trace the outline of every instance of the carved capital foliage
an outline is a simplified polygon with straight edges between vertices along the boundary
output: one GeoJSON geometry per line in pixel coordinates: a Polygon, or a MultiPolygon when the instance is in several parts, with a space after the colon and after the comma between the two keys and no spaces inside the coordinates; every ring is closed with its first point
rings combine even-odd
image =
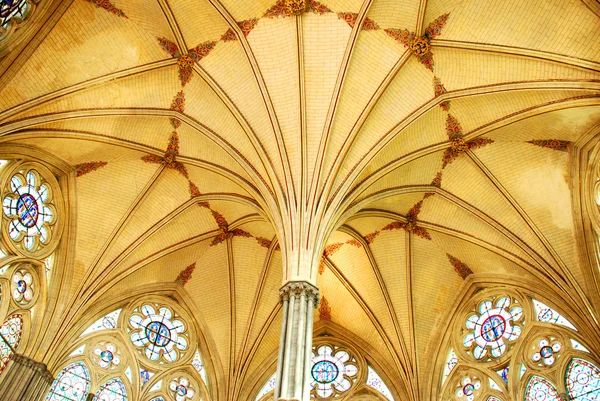
{"type": "Polygon", "coordinates": [[[314,307],[316,308],[318,304],[320,293],[319,289],[307,282],[303,281],[301,282],[290,282],[288,283],[280,289],[280,299],[282,302],[288,300],[292,297],[300,298],[303,294],[307,299],[313,299],[314,303],[314,307]]]}

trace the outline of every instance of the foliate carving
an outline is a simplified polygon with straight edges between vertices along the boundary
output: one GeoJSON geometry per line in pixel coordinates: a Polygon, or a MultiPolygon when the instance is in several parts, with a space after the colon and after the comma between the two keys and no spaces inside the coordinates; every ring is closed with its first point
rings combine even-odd
{"type": "Polygon", "coordinates": [[[320,294],[319,289],[307,282],[303,281],[301,282],[290,282],[284,286],[280,290],[280,297],[281,301],[286,301],[293,297],[299,298],[303,295],[308,299],[314,299],[314,307],[316,308],[318,304],[320,294]]]}
{"type": "Polygon", "coordinates": [[[299,15],[305,12],[307,7],[306,0],[286,0],[285,4],[286,10],[289,14],[295,15],[299,15]]]}
{"type": "Polygon", "coordinates": [[[415,37],[409,44],[409,49],[416,57],[421,58],[427,56],[430,52],[430,40],[426,37],[415,37]]]}

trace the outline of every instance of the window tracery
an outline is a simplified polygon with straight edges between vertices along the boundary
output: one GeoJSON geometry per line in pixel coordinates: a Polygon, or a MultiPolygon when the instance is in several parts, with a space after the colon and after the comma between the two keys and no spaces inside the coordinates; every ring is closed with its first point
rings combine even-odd
{"type": "Polygon", "coordinates": [[[356,359],[351,356],[347,350],[332,344],[326,344],[313,349],[311,374],[312,380],[311,384],[312,392],[317,398],[324,398],[335,397],[349,390],[357,380],[358,368],[356,359]]]}
{"type": "Polygon", "coordinates": [[[10,247],[12,251],[23,256],[41,259],[49,256],[54,250],[58,244],[61,231],[61,195],[57,180],[52,173],[43,166],[33,163],[16,163],[8,175],[2,194],[3,223],[2,227],[5,244],[10,247]]]}
{"type": "Polygon", "coordinates": [[[465,320],[463,331],[463,343],[465,350],[477,360],[500,358],[519,337],[522,331],[522,321],[524,317],[523,309],[517,299],[509,296],[499,296],[481,300],[474,309],[470,312],[465,320]]]}
{"type": "Polygon", "coordinates": [[[90,390],[91,380],[89,371],[83,362],[76,362],[64,368],[59,374],[52,385],[49,393],[45,400],[49,401],[84,401],[86,398],[90,390]]]}
{"type": "MultiPolygon", "coordinates": [[[[600,401],[600,370],[594,364],[583,359],[590,351],[580,342],[576,327],[563,316],[557,309],[517,291],[510,295],[492,296],[493,290],[479,292],[465,307],[467,312],[457,315],[459,320],[455,323],[456,334],[448,344],[448,353],[443,362],[439,360],[441,395],[442,399],[454,398],[454,401],[499,401],[504,399],[503,394],[507,394],[508,399],[531,401],[556,401],[563,400],[600,401]],[[487,320],[495,308],[503,308],[510,316],[512,325],[518,324],[522,327],[527,324],[528,329],[511,342],[506,341],[507,347],[500,357],[489,356],[478,359],[466,347],[466,352],[457,353],[455,362],[452,346],[467,339],[475,342],[475,335],[469,336],[486,325],[482,324],[484,313],[488,311],[487,320]],[[512,301],[511,305],[502,304],[507,297],[512,301]],[[515,313],[514,306],[519,308],[515,313]],[[566,391],[567,395],[561,394],[566,391]]],[[[491,327],[489,333],[498,336],[506,326],[498,325],[491,327]],[[495,326],[501,329],[495,331],[495,326]]],[[[482,330],[481,337],[486,337],[482,330]]]]}
{"type": "Polygon", "coordinates": [[[22,336],[23,326],[23,319],[21,314],[13,314],[6,319],[0,328],[0,373],[4,370],[8,362],[12,357],[20,342],[22,336]]]}
{"type": "Polygon", "coordinates": [[[101,386],[99,391],[93,401],[128,401],[127,392],[125,386],[123,382],[120,378],[115,378],[109,380],[101,386]]]}
{"type": "Polygon", "coordinates": [[[566,382],[566,386],[570,400],[585,401],[595,401],[600,400],[600,369],[593,364],[583,359],[577,358],[573,358],[569,364],[567,369],[565,378],[566,382]]]}
{"type": "MultiPolygon", "coordinates": [[[[84,330],[64,363],[83,363],[90,375],[90,392],[95,394],[93,401],[118,401],[163,399],[170,401],[201,401],[207,393],[205,382],[206,373],[199,350],[195,346],[194,353],[188,352],[195,339],[187,314],[172,300],[161,297],[153,297],[134,301],[102,316],[84,330]],[[170,360],[163,357],[162,350],[158,350],[159,343],[165,348],[167,341],[160,336],[168,336],[170,343],[187,345],[185,351],[178,350],[177,358],[170,360]],[[158,360],[149,359],[146,349],[149,342],[160,356],[158,360]],[[163,333],[151,324],[158,322],[169,329],[169,333],[163,333]],[[136,334],[149,337],[142,347],[136,341],[139,337],[136,334]],[[175,331],[177,337],[171,335],[171,330],[175,331]]],[[[56,401],[65,401],[57,397],[56,401]]]]}
{"type": "Polygon", "coordinates": [[[130,336],[131,340],[136,347],[143,350],[144,355],[151,361],[157,361],[174,362],[178,360],[182,352],[188,349],[187,329],[185,323],[167,306],[156,304],[145,303],[140,308],[135,310],[129,320],[129,324],[132,329],[130,336]]]}

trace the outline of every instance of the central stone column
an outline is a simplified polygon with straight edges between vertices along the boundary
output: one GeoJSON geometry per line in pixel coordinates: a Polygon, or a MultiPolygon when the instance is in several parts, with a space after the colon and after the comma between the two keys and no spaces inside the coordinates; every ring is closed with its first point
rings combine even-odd
{"type": "Polygon", "coordinates": [[[44,400],[49,389],[54,380],[51,374],[47,369],[45,364],[37,362],[20,354],[15,354],[9,363],[6,370],[0,377],[0,400],[7,401],[35,401],[44,400]]]}
{"type": "Polygon", "coordinates": [[[319,296],[319,290],[310,283],[303,281],[288,282],[280,291],[280,298],[283,305],[283,314],[277,370],[277,380],[274,392],[274,400],[289,401],[309,401],[310,397],[311,360],[313,323],[314,309],[318,306],[319,296]]]}

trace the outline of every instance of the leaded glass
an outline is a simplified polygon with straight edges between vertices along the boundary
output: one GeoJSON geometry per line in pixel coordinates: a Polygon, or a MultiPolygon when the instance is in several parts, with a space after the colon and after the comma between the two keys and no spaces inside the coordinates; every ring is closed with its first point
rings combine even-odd
{"type": "Polygon", "coordinates": [[[555,310],[544,304],[536,300],[532,300],[536,311],[537,320],[541,322],[548,323],[563,325],[572,329],[577,330],[570,322],[555,310]]]}
{"type": "Polygon", "coordinates": [[[17,349],[22,336],[23,324],[22,316],[18,314],[11,315],[7,320],[6,319],[0,328],[0,373],[4,370],[9,361],[13,355],[13,350],[17,349]]]}
{"type": "Polygon", "coordinates": [[[127,401],[127,395],[124,383],[122,381],[120,378],[116,378],[107,381],[106,383],[101,386],[99,391],[93,401],[127,401]]]}
{"type": "Polygon", "coordinates": [[[389,401],[395,401],[389,389],[385,384],[378,374],[368,365],[368,370],[367,385],[376,390],[386,397],[389,401]]]}
{"type": "Polygon", "coordinates": [[[481,389],[481,382],[476,378],[472,378],[468,376],[464,376],[461,380],[456,391],[456,395],[459,399],[469,401],[473,401],[480,391],[481,389]]]}
{"type": "Polygon", "coordinates": [[[526,389],[525,396],[525,401],[560,401],[560,398],[556,389],[549,381],[541,377],[537,376],[533,376],[529,381],[526,389]]]}
{"type": "Polygon", "coordinates": [[[27,251],[34,252],[43,246],[48,244],[52,237],[52,227],[56,221],[56,211],[52,203],[53,199],[49,184],[45,182],[37,171],[33,170],[20,172],[11,177],[10,184],[11,192],[6,195],[3,200],[3,209],[5,216],[9,218],[8,233],[11,239],[18,244],[22,244],[27,251]]]}
{"type": "Polygon", "coordinates": [[[169,389],[172,393],[176,401],[182,401],[191,400],[195,394],[195,390],[191,386],[190,381],[184,377],[176,378],[171,381],[169,385],[169,389]]]}
{"type": "Polygon", "coordinates": [[[591,363],[582,359],[577,358],[573,358],[569,364],[566,374],[566,385],[570,399],[580,401],[600,401],[600,369],[591,363]]]}
{"type": "Polygon", "coordinates": [[[97,344],[93,352],[95,361],[101,368],[106,369],[110,369],[118,366],[121,361],[120,352],[114,344],[102,342],[97,344]]]}
{"type": "Polygon", "coordinates": [[[493,396],[489,396],[486,400],[487,401],[503,401],[497,397],[493,396]]]}
{"type": "Polygon", "coordinates": [[[24,18],[28,10],[28,4],[27,0],[0,0],[0,27],[5,28],[8,24],[9,21],[13,18],[24,18]]]}
{"type": "Polygon", "coordinates": [[[496,371],[500,376],[504,382],[508,384],[508,380],[510,368],[509,366],[506,367],[500,370],[496,371]]]}
{"type": "Polygon", "coordinates": [[[453,349],[451,349],[449,353],[449,355],[444,368],[444,372],[442,382],[443,384],[445,381],[459,361],[453,349]]]}
{"type": "Polygon", "coordinates": [[[589,353],[589,350],[584,346],[580,343],[573,339],[571,339],[571,344],[574,349],[577,350],[589,353]]]}
{"type": "Polygon", "coordinates": [[[86,329],[82,334],[82,336],[90,333],[100,331],[113,329],[117,327],[118,318],[121,312],[121,308],[106,315],[99,319],[86,329]]]}
{"type": "Polygon", "coordinates": [[[156,397],[149,401],[165,401],[165,399],[161,396],[157,396],[159,397],[156,397]]]}
{"type": "Polygon", "coordinates": [[[472,349],[473,356],[477,359],[483,359],[487,355],[489,350],[492,357],[499,357],[504,354],[507,349],[507,342],[514,342],[520,335],[522,330],[520,326],[513,323],[522,319],[523,315],[523,309],[508,297],[502,297],[495,300],[486,300],[480,303],[478,309],[466,319],[465,325],[467,332],[463,339],[463,343],[466,348],[472,349]]]}
{"type": "Polygon", "coordinates": [[[356,362],[346,351],[334,346],[324,345],[317,348],[317,355],[313,354],[312,360],[311,375],[312,378],[311,387],[318,398],[327,398],[346,391],[350,389],[357,376],[358,370],[356,362]]]}
{"type": "Polygon", "coordinates": [[[554,363],[559,352],[563,348],[559,341],[554,341],[550,342],[549,340],[544,338],[537,343],[537,349],[535,353],[531,356],[532,361],[536,362],[540,362],[539,366],[550,366],[554,363]]]}
{"type": "Polygon", "coordinates": [[[130,317],[129,324],[133,329],[130,336],[131,340],[135,346],[144,349],[144,353],[147,358],[153,361],[158,361],[161,357],[168,362],[173,362],[179,359],[180,352],[188,349],[188,342],[184,334],[186,330],[185,324],[180,320],[175,318],[170,308],[164,306],[160,307],[155,307],[146,303],[141,309],[141,314],[135,313],[130,317]]]}
{"type": "Polygon", "coordinates": [[[206,372],[204,368],[203,364],[199,351],[196,351],[196,353],[193,360],[192,361],[192,365],[194,368],[199,374],[206,385],[208,385],[208,384],[206,376],[206,372]]]}
{"type": "Polygon", "coordinates": [[[83,362],[78,362],[70,365],[63,369],[59,374],[57,378],[53,383],[50,392],[46,398],[47,401],[84,401],[86,398],[90,390],[90,374],[87,368],[83,362]]]}
{"type": "Polygon", "coordinates": [[[265,395],[274,390],[276,383],[276,374],[273,374],[271,377],[265,384],[261,389],[256,397],[257,401],[263,397],[265,395]]]}
{"type": "Polygon", "coordinates": [[[149,371],[145,369],[140,369],[140,377],[141,385],[144,386],[150,379],[154,374],[154,373],[149,371]]]}

